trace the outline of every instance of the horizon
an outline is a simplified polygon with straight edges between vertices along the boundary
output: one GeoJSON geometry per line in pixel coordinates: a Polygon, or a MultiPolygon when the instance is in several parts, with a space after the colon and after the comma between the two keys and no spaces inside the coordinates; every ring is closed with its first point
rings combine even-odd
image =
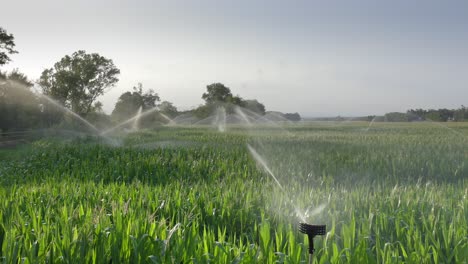
{"type": "Polygon", "coordinates": [[[4,4],[1,26],[15,37],[16,49],[20,52],[11,56],[12,61],[0,69],[9,71],[16,68],[35,82],[43,70],[51,67],[64,56],[79,50],[97,53],[112,60],[121,71],[117,85],[99,99],[104,105],[105,113],[111,113],[119,96],[139,83],[146,89],[154,89],[163,100],[171,101],[180,110],[192,109],[204,103],[201,96],[209,83],[220,82],[230,88],[233,94],[248,99],[256,99],[265,105],[268,111],[297,112],[307,118],[317,117],[382,115],[388,112],[405,112],[410,109],[455,108],[466,105],[468,76],[468,18],[465,13],[468,3],[463,1],[440,2],[432,1],[377,3],[373,1],[312,3],[304,1],[293,4],[276,1],[239,1],[235,3],[208,1],[184,3],[176,1],[158,2],[104,1],[97,3],[90,1],[73,1],[65,3],[55,0],[42,2],[11,1],[4,4]]]}

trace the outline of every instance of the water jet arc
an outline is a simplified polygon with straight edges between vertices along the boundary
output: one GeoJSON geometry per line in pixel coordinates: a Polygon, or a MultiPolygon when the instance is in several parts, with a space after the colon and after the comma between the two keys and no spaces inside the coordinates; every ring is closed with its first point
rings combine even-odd
{"type": "Polygon", "coordinates": [[[46,100],[53,105],[58,108],[62,111],[69,114],[77,120],[85,125],[96,133],[100,134],[100,130],[95,126],[85,119],[76,113],[69,109],[65,107],[50,97],[46,95],[39,93],[38,92],[38,96],[45,99],[46,100]]]}

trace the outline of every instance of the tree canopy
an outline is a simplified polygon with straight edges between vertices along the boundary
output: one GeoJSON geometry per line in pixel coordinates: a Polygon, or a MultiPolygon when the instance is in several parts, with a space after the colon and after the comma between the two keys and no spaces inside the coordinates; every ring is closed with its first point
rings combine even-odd
{"type": "Polygon", "coordinates": [[[266,110],[264,105],[259,102],[258,101],[254,99],[255,100],[245,100],[243,104],[243,108],[244,107],[249,110],[259,114],[264,115],[266,110]]]}
{"type": "Polygon", "coordinates": [[[13,54],[17,53],[16,49],[15,51],[14,49],[15,45],[14,41],[14,37],[12,34],[8,34],[6,30],[1,27],[0,28],[0,66],[5,64],[12,60],[7,56],[13,54]]]}
{"type": "Polygon", "coordinates": [[[241,104],[243,100],[239,97],[232,94],[230,88],[226,87],[224,84],[220,83],[212,83],[214,84],[207,85],[207,92],[202,94],[202,99],[204,99],[205,100],[207,104],[217,103],[221,102],[222,103],[226,103],[241,104]]]}
{"type": "Polygon", "coordinates": [[[158,106],[161,112],[172,118],[177,116],[178,112],[177,108],[170,102],[166,101],[162,101],[158,106]]]}
{"type": "Polygon", "coordinates": [[[453,121],[463,121],[468,119],[468,111],[465,106],[462,105],[459,109],[445,109],[447,108],[439,109],[431,109],[427,110],[421,109],[412,109],[408,110],[406,114],[409,121],[419,121],[426,120],[442,122],[453,121]]]}
{"type": "Polygon", "coordinates": [[[160,100],[158,94],[151,89],[143,93],[143,86],[140,82],[136,87],[133,87],[133,92],[129,91],[122,94],[119,98],[112,113],[113,119],[119,121],[130,118],[135,115],[141,107],[143,111],[151,109],[155,107],[160,100]]]}
{"type": "Polygon", "coordinates": [[[256,100],[245,100],[239,96],[234,96],[231,91],[228,87],[221,83],[214,83],[207,86],[207,92],[202,94],[202,99],[204,99],[206,103],[193,111],[195,115],[200,118],[205,118],[213,113],[220,104],[222,105],[228,114],[233,113],[235,106],[243,107],[258,114],[265,115],[265,106],[256,100]]]}
{"type": "Polygon", "coordinates": [[[31,128],[37,126],[40,120],[40,109],[38,99],[30,89],[32,82],[23,74],[16,69],[9,73],[0,72],[0,131],[22,130],[31,128]]]}
{"type": "Polygon", "coordinates": [[[67,55],[58,62],[54,64],[53,68],[45,69],[42,73],[38,82],[42,89],[43,93],[53,98],[76,113],[81,115],[85,115],[93,110],[93,106],[98,96],[103,95],[107,88],[113,87],[118,81],[117,75],[121,72],[114,64],[112,60],[104,57],[96,53],[89,54],[82,50],[73,53],[71,56],[67,55]]]}

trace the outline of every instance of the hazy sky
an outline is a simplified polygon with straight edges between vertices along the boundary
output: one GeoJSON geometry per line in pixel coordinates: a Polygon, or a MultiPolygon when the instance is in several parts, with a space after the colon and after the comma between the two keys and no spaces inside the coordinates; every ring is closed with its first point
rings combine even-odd
{"type": "Polygon", "coordinates": [[[101,98],[106,112],[111,112],[119,95],[141,82],[145,88],[154,88],[163,100],[172,101],[178,108],[187,109],[202,104],[201,94],[206,90],[206,85],[215,82],[223,83],[244,98],[255,98],[266,105],[267,109],[289,112],[299,112],[304,116],[380,114],[391,111],[404,111],[409,108],[453,108],[468,104],[468,1],[379,1],[375,0],[361,1],[248,1],[155,1],[44,0],[38,1],[6,0],[1,3],[0,26],[14,34],[19,54],[12,56],[13,61],[1,69],[18,68],[32,78],[37,79],[44,68],[48,68],[65,55],[81,49],[111,58],[121,71],[119,84],[101,98]]]}

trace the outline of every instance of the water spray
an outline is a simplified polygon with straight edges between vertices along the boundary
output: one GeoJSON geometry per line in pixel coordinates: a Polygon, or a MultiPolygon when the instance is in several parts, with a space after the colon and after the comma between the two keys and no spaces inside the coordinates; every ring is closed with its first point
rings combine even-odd
{"type": "Polygon", "coordinates": [[[141,116],[142,112],[142,106],[140,106],[135,117],[134,122],[132,126],[132,131],[138,131],[139,129],[139,122],[140,118],[139,117],[141,116]]]}
{"type": "Polygon", "coordinates": [[[305,234],[308,236],[309,244],[309,264],[312,263],[312,260],[315,249],[314,250],[314,245],[313,240],[315,236],[320,235],[325,235],[326,231],[326,225],[313,225],[305,223],[300,223],[299,228],[300,232],[305,234]]]}

